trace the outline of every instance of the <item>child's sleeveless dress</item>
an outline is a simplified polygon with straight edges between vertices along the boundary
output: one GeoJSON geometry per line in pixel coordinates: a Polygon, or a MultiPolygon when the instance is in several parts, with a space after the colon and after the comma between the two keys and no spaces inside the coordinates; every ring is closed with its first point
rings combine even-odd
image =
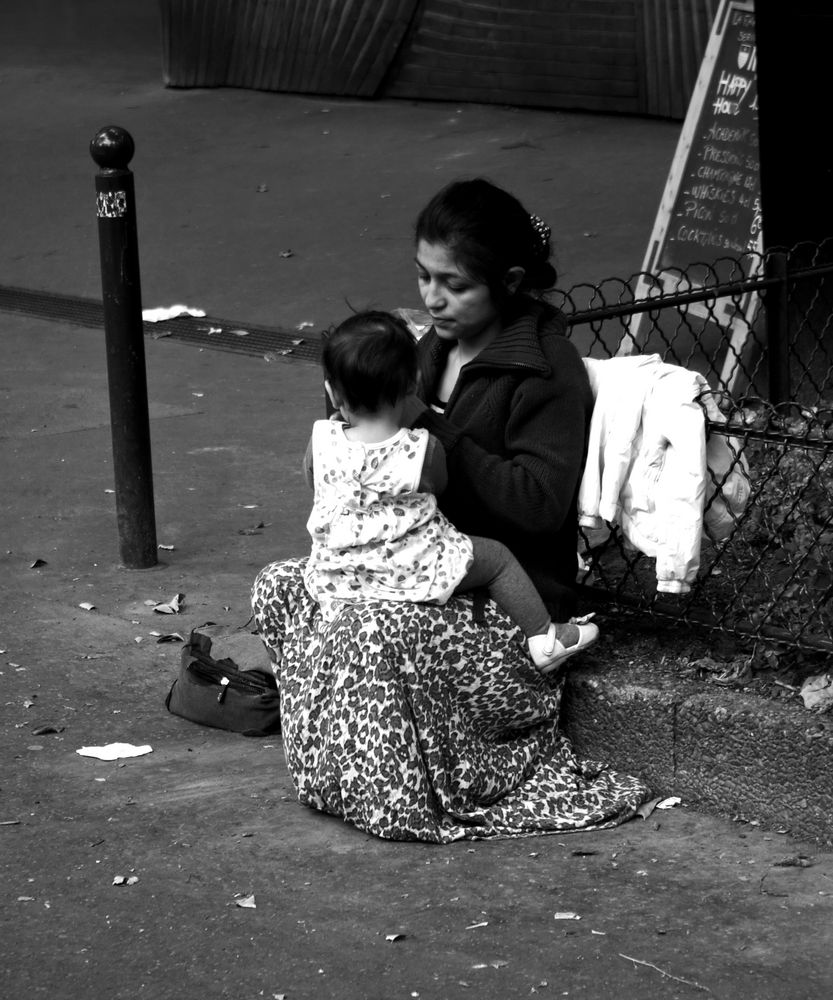
{"type": "Polygon", "coordinates": [[[304,576],[306,587],[317,601],[326,620],[333,620],[344,601],[378,600],[445,603],[468,571],[473,559],[471,540],[460,532],[439,511],[434,495],[417,491],[430,434],[426,429],[403,429],[382,443],[368,444],[348,440],[344,423],[321,419],[313,425],[312,440],[315,498],[307,526],[313,541],[304,576]]]}

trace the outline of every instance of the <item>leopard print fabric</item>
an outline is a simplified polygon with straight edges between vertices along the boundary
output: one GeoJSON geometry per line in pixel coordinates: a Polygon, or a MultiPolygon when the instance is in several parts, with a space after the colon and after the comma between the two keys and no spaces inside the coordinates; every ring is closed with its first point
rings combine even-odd
{"type": "Polygon", "coordinates": [[[487,604],[485,625],[474,622],[472,598],[454,598],[445,606],[369,601],[347,606],[331,624],[325,623],[303,584],[305,559],[294,559],[265,566],[253,585],[253,606],[260,635],[270,651],[281,692],[283,739],[287,763],[302,804],[340,817],[364,831],[384,838],[445,843],[466,838],[506,837],[610,827],[631,817],[650,791],[639,779],[615,772],[602,763],[578,759],[558,725],[563,681],[550,682],[534,669],[523,647],[523,635],[492,603],[487,604]]]}

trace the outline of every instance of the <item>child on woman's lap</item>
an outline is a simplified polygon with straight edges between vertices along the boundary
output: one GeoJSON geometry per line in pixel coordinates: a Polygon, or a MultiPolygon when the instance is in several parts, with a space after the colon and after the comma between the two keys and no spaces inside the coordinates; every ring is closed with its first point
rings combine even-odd
{"type": "Polygon", "coordinates": [[[402,415],[416,379],[416,342],[402,322],[387,313],[370,312],[348,318],[324,341],[322,358],[329,398],[345,420],[316,421],[305,460],[305,469],[316,493],[308,525],[313,544],[305,573],[306,587],[319,603],[325,618],[333,618],[342,602],[369,599],[445,603],[451,595],[485,587],[495,601],[524,632],[534,664],[547,673],[596,640],[599,631],[593,624],[553,623],[534,585],[508,548],[496,540],[461,534],[438,509],[436,498],[445,488],[447,477],[443,447],[427,430],[403,427],[402,415]]]}

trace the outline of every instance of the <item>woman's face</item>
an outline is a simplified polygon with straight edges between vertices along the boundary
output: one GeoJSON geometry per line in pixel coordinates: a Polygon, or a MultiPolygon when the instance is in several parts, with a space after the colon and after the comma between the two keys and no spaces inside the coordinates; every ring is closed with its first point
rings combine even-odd
{"type": "Polygon", "coordinates": [[[421,239],[417,246],[416,260],[420,295],[431,316],[438,336],[444,340],[488,342],[501,328],[500,314],[487,285],[468,276],[458,265],[452,252],[443,244],[429,243],[421,239]]]}

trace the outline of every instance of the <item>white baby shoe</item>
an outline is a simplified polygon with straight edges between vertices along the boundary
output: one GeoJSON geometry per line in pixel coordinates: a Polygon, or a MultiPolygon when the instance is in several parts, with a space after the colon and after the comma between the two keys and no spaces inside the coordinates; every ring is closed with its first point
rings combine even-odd
{"type": "Polygon", "coordinates": [[[582,624],[570,623],[572,627],[577,630],[577,640],[566,647],[557,637],[557,626],[551,622],[548,633],[528,638],[528,647],[531,658],[541,673],[546,674],[550,673],[567,659],[591,645],[599,638],[599,628],[593,623],[582,624]]]}

